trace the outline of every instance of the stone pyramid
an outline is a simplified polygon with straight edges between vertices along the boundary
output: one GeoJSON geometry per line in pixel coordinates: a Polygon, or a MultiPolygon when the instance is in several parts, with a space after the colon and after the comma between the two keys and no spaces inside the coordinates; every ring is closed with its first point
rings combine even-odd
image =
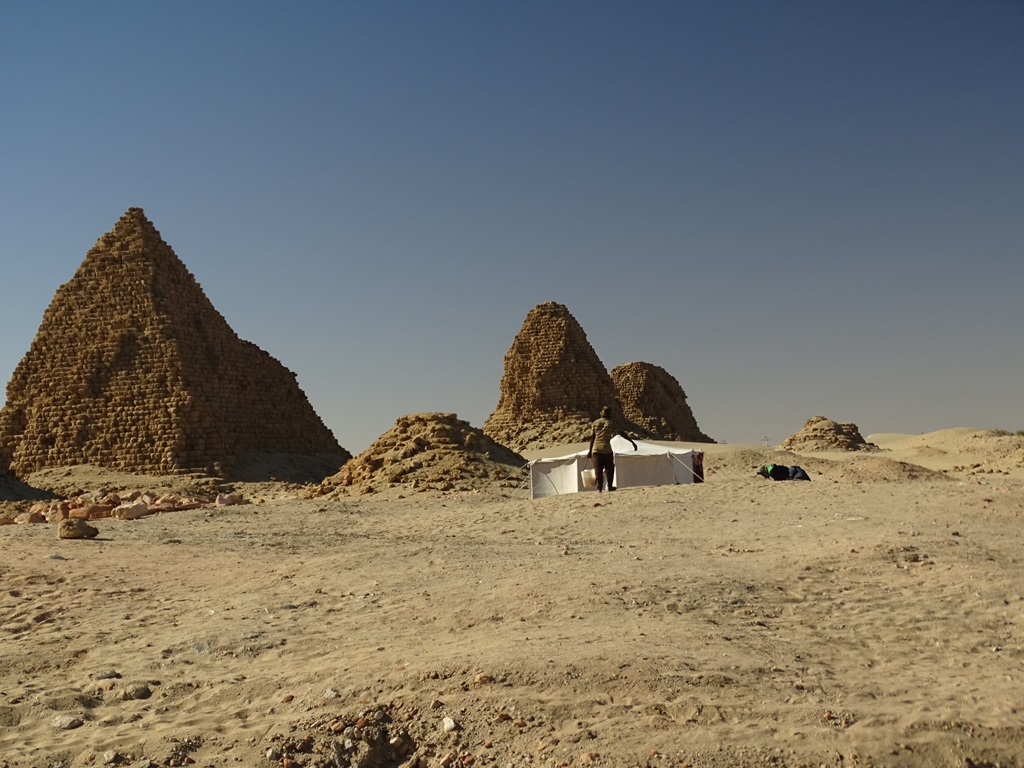
{"type": "Polygon", "coordinates": [[[645,362],[633,362],[615,367],[610,374],[626,418],[649,432],[655,439],[671,441],[700,442],[715,442],[700,430],[687,401],[686,394],[676,379],[661,367],[645,362]]]}
{"type": "Polygon", "coordinates": [[[500,398],[495,410],[484,423],[483,432],[501,444],[516,451],[589,440],[591,422],[598,417],[602,406],[611,408],[613,417],[629,429],[616,398],[616,390],[607,370],[598,357],[581,326],[564,305],[548,301],[531,310],[505,356],[500,398]]]}
{"type": "Polygon", "coordinates": [[[813,416],[807,421],[802,429],[782,442],[779,448],[796,451],[879,451],[878,445],[865,441],[855,423],[838,423],[822,416],[813,416]]]}
{"type": "Polygon", "coordinates": [[[229,476],[234,462],[244,456],[270,454],[333,457],[335,467],[350,458],[312,408],[292,372],[260,348],[239,338],[209,301],[194,278],[139,208],[132,208],[91,249],[71,280],[57,290],[32,344],[8,384],[6,405],[0,412],[0,465],[23,477],[41,468],[89,464],[127,471],[166,474],[201,472],[229,476]]]}

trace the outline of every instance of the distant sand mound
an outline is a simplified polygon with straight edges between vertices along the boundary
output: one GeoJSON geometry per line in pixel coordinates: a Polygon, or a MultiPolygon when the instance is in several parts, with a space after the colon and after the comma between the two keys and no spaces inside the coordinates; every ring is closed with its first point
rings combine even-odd
{"type": "Polygon", "coordinates": [[[677,380],[661,367],[645,362],[632,362],[618,366],[611,371],[610,375],[617,392],[625,417],[632,422],[648,431],[654,439],[672,441],[697,442],[715,442],[700,430],[689,405],[684,391],[677,380]]]}
{"type": "Polygon", "coordinates": [[[943,482],[952,480],[946,474],[911,463],[875,456],[871,456],[847,461],[837,462],[829,474],[832,479],[843,481],[868,482],[887,482],[928,481],[943,482]]]}
{"type": "Polygon", "coordinates": [[[976,430],[963,435],[956,445],[955,455],[963,461],[950,469],[954,471],[961,471],[970,474],[1009,474],[1018,473],[1024,470],[1024,435],[1016,434],[1001,430],[976,430]]]}
{"type": "Polygon", "coordinates": [[[580,325],[565,306],[554,302],[546,302],[531,310],[505,356],[500,398],[497,407],[484,424],[483,431],[499,443],[518,451],[541,448],[589,439],[591,423],[598,417],[602,406],[611,408],[613,418],[624,422],[614,383],[580,325]]]}
{"type": "Polygon", "coordinates": [[[312,495],[318,496],[373,492],[396,486],[419,491],[466,491],[517,487],[525,478],[526,459],[497,443],[481,431],[450,413],[423,413],[403,416],[397,419],[394,427],[382,435],[365,451],[347,462],[338,473],[324,480],[312,495]]]}
{"type": "Polygon", "coordinates": [[[918,461],[933,469],[969,475],[986,475],[991,474],[1024,475],[1024,434],[995,429],[960,428],[950,428],[919,434],[881,433],[868,436],[868,440],[877,444],[888,452],[914,462],[918,461]]]}
{"type": "Polygon", "coordinates": [[[797,465],[806,470],[813,481],[836,482],[843,484],[900,482],[907,481],[945,481],[951,479],[944,472],[870,453],[851,452],[848,457],[834,458],[822,458],[794,453],[786,450],[760,450],[736,446],[707,452],[705,458],[705,472],[711,482],[718,480],[745,477],[754,478],[758,466],[774,463],[788,466],[797,465]]]}
{"type": "Polygon", "coordinates": [[[865,441],[854,423],[838,423],[822,416],[815,416],[810,418],[799,432],[789,437],[781,443],[780,448],[795,451],[874,451],[879,450],[878,446],[865,441]]]}

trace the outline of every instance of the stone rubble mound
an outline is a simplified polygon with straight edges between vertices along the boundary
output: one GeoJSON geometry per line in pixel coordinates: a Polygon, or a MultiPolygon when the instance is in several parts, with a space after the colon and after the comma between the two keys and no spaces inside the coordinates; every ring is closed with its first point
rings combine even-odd
{"type": "Polygon", "coordinates": [[[779,447],[784,450],[801,451],[880,451],[877,445],[865,441],[854,423],[838,423],[821,416],[814,416],[807,421],[802,429],[782,442],[779,447]]]}
{"type": "Polygon", "coordinates": [[[66,520],[97,520],[102,519],[133,520],[162,513],[214,507],[230,506],[248,503],[242,493],[220,493],[215,495],[185,496],[173,493],[159,494],[137,490],[129,493],[84,493],[71,498],[34,503],[25,511],[13,514],[0,511],[0,525],[32,523],[60,523],[66,520]]]}
{"type": "Polygon", "coordinates": [[[501,445],[452,413],[423,413],[403,416],[397,419],[394,427],[382,435],[365,451],[347,462],[338,473],[325,479],[317,489],[307,495],[328,496],[370,493],[392,488],[429,492],[474,491],[518,487],[526,477],[526,459],[501,445]]]}
{"type": "Polygon", "coordinates": [[[598,417],[603,406],[609,406],[613,417],[629,429],[617,400],[615,385],[578,322],[564,305],[548,301],[531,310],[505,356],[500,398],[495,410],[484,423],[483,432],[499,443],[518,451],[589,440],[591,422],[598,417]]]}
{"type": "Polygon", "coordinates": [[[977,457],[977,461],[954,466],[949,470],[953,472],[962,472],[973,475],[988,474],[1009,474],[1024,467],[1024,433],[1020,432],[1015,434],[1004,430],[980,430],[968,438],[969,451],[977,457]]]}
{"type": "Polygon", "coordinates": [[[140,208],[130,208],[111,230],[96,242],[70,281],[58,289],[27,352],[8,385],[6,405],[0,412],[0,467],[22,478],[39,469],[87,464],[129,471],[170,475],[199,471],[228,478],[235,458],[248,453],[335,455],[334,467],[350,458],[314,411],[292,373],[268,353],[236,335],[140,208]]]}
{"type": "Polygon", "coordinates": [[[686,394],[677,380],[663,368],[646,362],[633,362],[615,367],[610,374],[626,419],[648,431],[654,439],[669,441],[696,442],[715,442],[701,431],[687,402],[686,394]]]}

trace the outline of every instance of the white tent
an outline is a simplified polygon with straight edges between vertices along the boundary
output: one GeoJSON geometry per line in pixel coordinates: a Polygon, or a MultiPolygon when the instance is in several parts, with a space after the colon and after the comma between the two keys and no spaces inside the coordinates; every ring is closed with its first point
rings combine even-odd
{"type": "MultiPolygon", "coordinates": [[[[637,450],[624,438],[615,435],[612,439],[612,448],[615,455],[615,488],[703,482],[703,452],[636,440],[637,450]]],[[[540,458],[530,462],[531,498],[540,498],[568,493],[597,490],[584,487],[580,471],[590,466],[585,448],[580,451],[556,458],[540,458]]]]}

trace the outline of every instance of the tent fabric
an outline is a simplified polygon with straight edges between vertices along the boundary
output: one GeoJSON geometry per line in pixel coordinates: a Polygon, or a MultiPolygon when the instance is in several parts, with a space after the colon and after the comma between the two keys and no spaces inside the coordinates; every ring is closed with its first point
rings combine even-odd
{"type": "MultiPolygon", "coordinates": [[[[611,443],[615,459],[615,484],[617,488],[689,483],[695,482],[695,472],[703,457],[702,452],[636,440],[637,450],[633,450],[632,444],[620,436],[614,436],[611,443]]],[[[585,492],[594,492],[597,488],[587,488],[582,484],[581,471],[590,465],[587,456],[587,449],[559,457],[537,459],[529,463],[530,473],[531,498],[541,498],[568,493],[585,492]]]]}

